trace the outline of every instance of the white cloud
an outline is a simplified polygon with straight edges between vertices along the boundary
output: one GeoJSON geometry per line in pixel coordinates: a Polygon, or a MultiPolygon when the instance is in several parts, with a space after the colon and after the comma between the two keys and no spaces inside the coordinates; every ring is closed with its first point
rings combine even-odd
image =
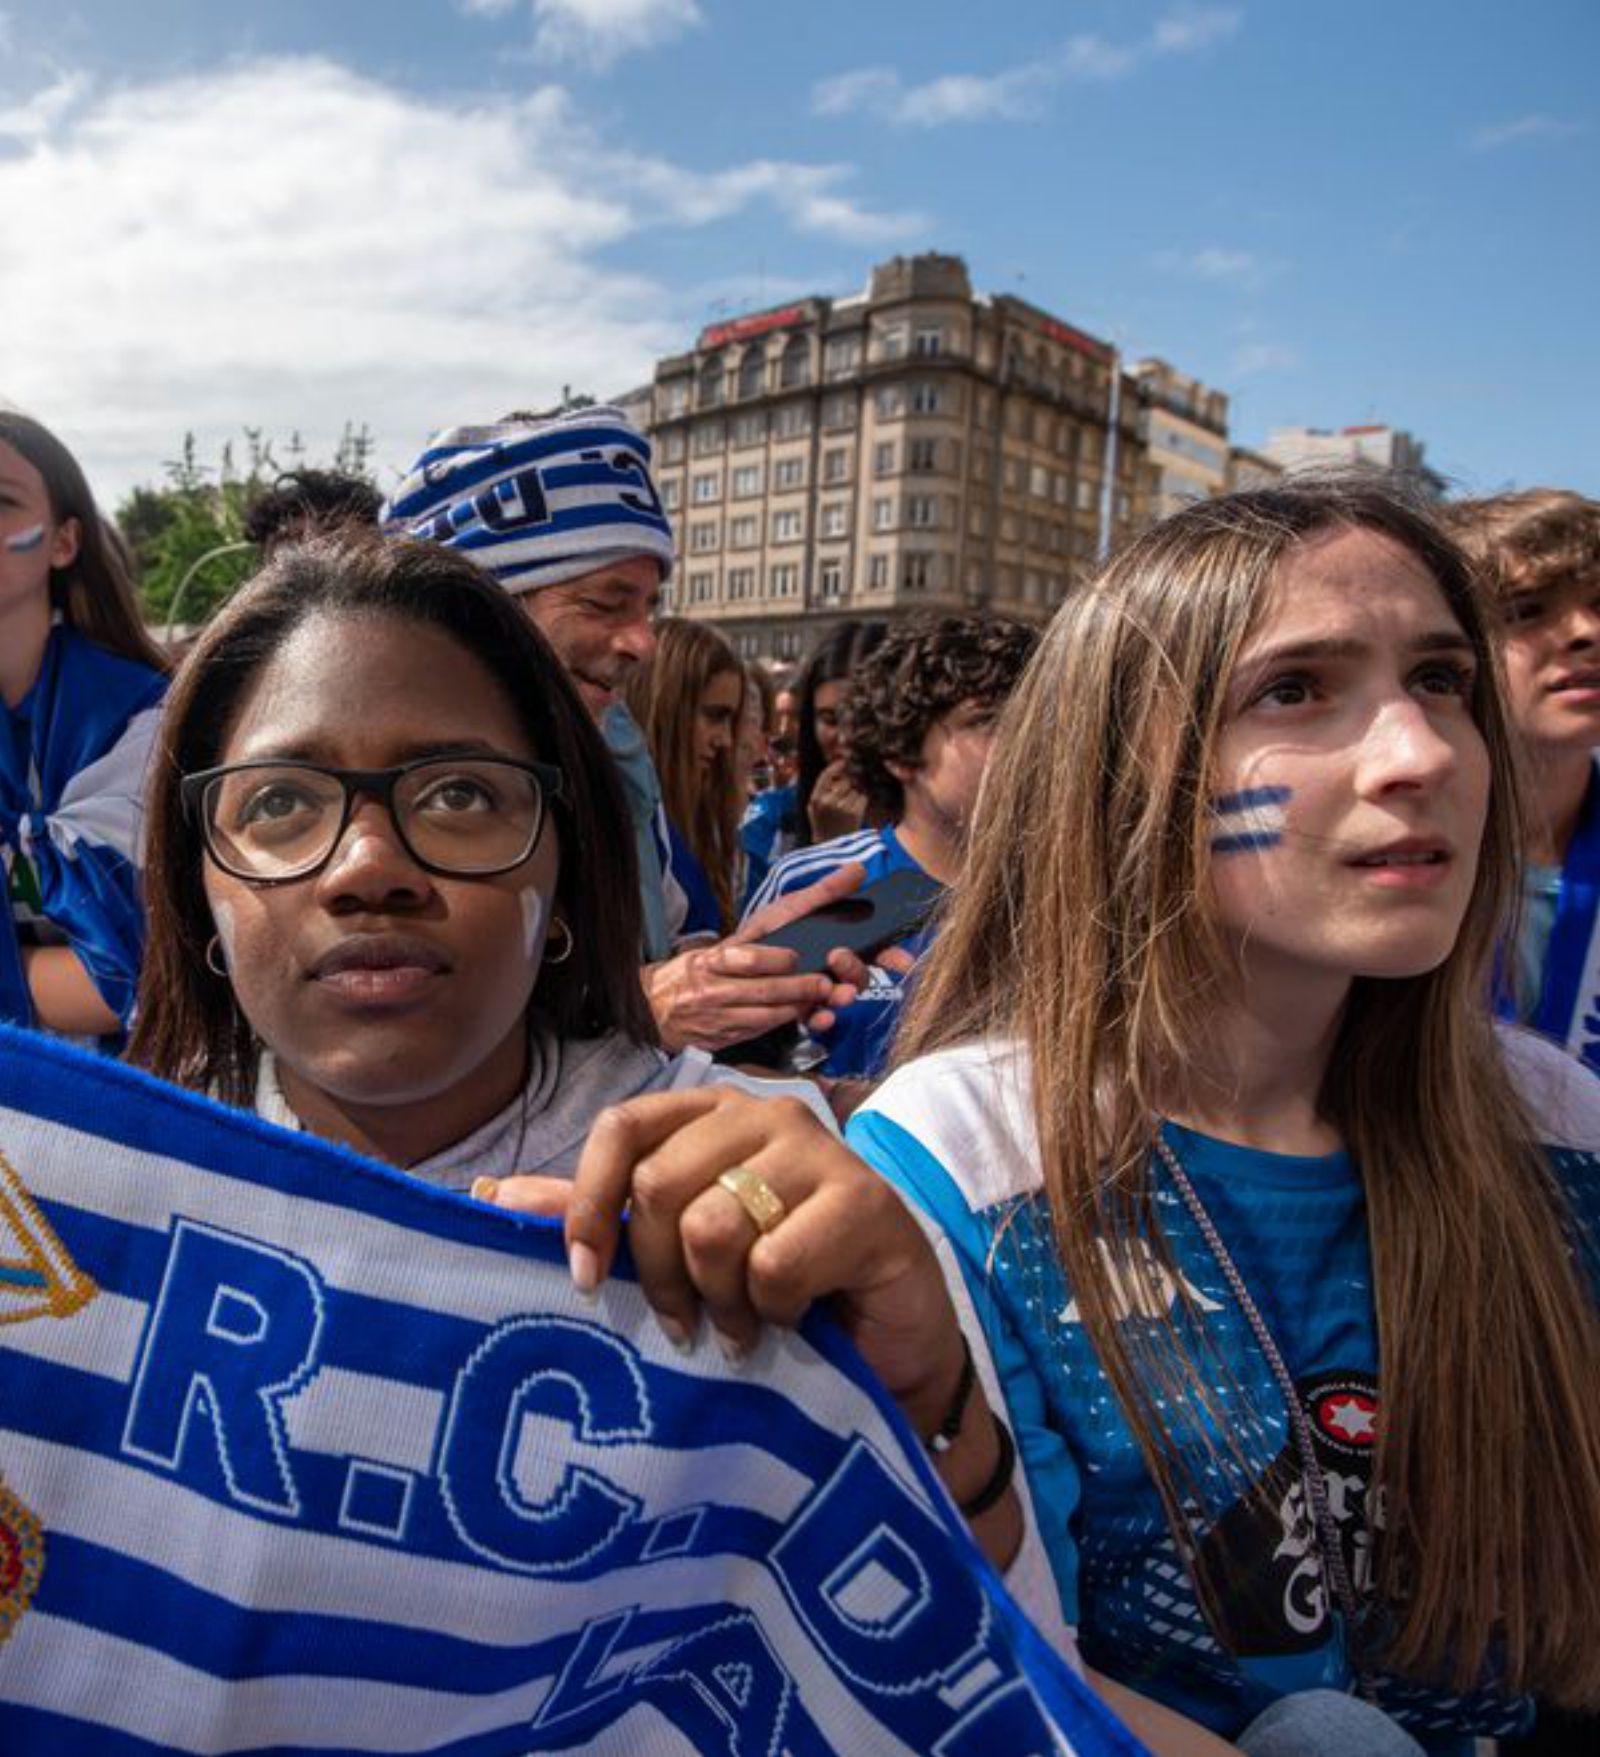
{"type": "MultiPolygon", "coordinates": [[[[652,48],[706,21],[697,0],[532,0],[535,55],[548,60],[603,69],[625,54],[652,48]]],[[[456,0],[457,8],[470,16],[500,18],[518,9],[521,0],[456,0]]]]}
{"type": "Polygon", "coordinates": [[[1154,265],[1165,272],[1226,286],[1254,290],[1283,273],[1286,265],[1277,259],[1263,257],[1253,252],[1212,245],[1189,252],[1166,250],[1156,253],[1153,259],[1154,265]]]}
{"type": "Polygon", "coordinates": [[[463,108],[393,90],[321,59],[243,63],[214,74],[94,94],[0,156],[0,205],[11,237],[51,237],[51,250],[10,252],[0,284],[0,334],[17,340],[0,369],[0,398],[32,409],[78,447],[104,499],[155,475],[191,427],[208,452],[247,423],[326,452],[347,419],[372,427],[384,467],[404,466],[434,428],[548,400],[565,384],[602,393],[648,378],[654,357],[682,345],[700,314],[659,285],[610,265],[605,252],[653,225],[704,226],[763,203],[806,232],[857,242],[903,235],[915,218],[875,213],[848,195],[849,167],[757,161],[706,174],[618,151],[592,133],[559,88],[463,108]]]}
{"type": "Polygon", "coordinates": [[[1152,47],[1158,53],[1188,53],[1230,36],[1238,30],[1243,20],[1243,9],[1232,7],[1180,6],[1158,20],[1152,35],[1152,47]]]}
{"type": "Polygon", "coordinates": [[[991,74],[950,73],[919,84],[907,84],[895,68],[880,66],[854,69],[818,82],[812,91],[812,110],[818,115],[868,114],[897,127],[929,128],[964,122],[1031,119],[1042,114],[1051,92],[1066,84],[1105,83],[1123,78],[1153,58],[1193,53],[1235,32],[1244,19],[1240,8],[1182,6],[1161,16],[1146,39],[1119,44],[1093,33],[1079,34],[1030,63],[991,74]]]}
{"type": "MultiPolygon", "coordinates": [[[[35,142],[47,137],[90,90],[90,81],[80,74],[62,74],[51,84],[22,103],[9,109],[0,110],[0,138],[21,142],[35,142]]],[[[0,14],[0,31],[4,26],[4,17],[0,14]]]]}
{"type": "Polygon", "coordinates": [[[1471,136],[1469,144],[1477,151],[1491,151],[1517,142],[1534,139],[1566,139],[1586,132],[1585,124],[1540,114],[1530,114],[1506,123],[1479,129],[1471,136]]]}
{"type": "Polygon", "coordinates": [[[1296,350],[1286,345],[1269,341],[1252,341],[1241,344],[1232,355],[1231,368],[1234,377],[1248,377],[1270,372],[1285,371],[1295,368],[1300,364],[1300,357],[1296,350]]]}

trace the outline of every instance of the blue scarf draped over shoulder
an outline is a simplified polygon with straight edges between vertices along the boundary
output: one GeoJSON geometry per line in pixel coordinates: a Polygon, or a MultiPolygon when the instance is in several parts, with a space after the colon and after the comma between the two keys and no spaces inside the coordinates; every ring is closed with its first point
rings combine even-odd
{"type": "Polygon", "coordinates": [[[157,671],[106,651],[63,624],[52,629],[36,683],[14,709],[0,702],[0,851],[5,869],[4,907],[0,909],[0,1021],[28,1025],[36,1021],[20,953],[30,917],[39,916],[80,958],[99,993],[126,1027],[131,1018],[144,937],[144,921],[139,882],[145,778],[167,682],[157,671]]]}

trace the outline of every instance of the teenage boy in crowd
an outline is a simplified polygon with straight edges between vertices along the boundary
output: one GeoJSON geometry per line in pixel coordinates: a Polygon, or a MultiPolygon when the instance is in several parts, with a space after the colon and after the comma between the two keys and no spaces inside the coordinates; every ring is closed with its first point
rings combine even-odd
{"type": "MultiPolygon", "coordinates": [[[[915,870],[947,886],[959,873],[1000,710],[1014,689],[1038,641],[1037,631],[1019,623],[993,617],[953,616],[907,624],[889,633],[858,668],[843,708],[846,776],[866,798],[869,815],[885,823],[792,852],[778,861],[751,900],[747,922],[785,898],[856,863],[864,867],[863,889],[899,870],[915,870]]],[[[896,972],[873,969],[870,984],[854,1003],[838,1010],[835,1021],[813,1023],[809,1034],[829,1052],[821,1071],[840,1078],[876,1078],[884,1066],[910,960],[902,959],[896,972]]]]}
{"type": "Polygon", "coordinates": [[[719,1050],[796,1022],[826,1027],[867,976],[859,961],[842,952],[829,961],[834,975],[796,974],[794,953],[757,944],[764,935],[855,889],[858,873],[844,872],[747,920],[730,938],[676,952],[673,932],[682,919],[683,897],[671,877],[660,789],[642,736],[620,699],[624,679],[656,648],[654,622],[674,559],[672,534],[649,473],[650,443],[613,407],[585,406],[547,415],[514,413],[491,425],[448,429],[435,437],[402,481],[383,514],[386,529],[460,549],[518,598],[565,668],[619,763],[634,823],[645,917],[644,984],[665,1048],[719,1050]]]}

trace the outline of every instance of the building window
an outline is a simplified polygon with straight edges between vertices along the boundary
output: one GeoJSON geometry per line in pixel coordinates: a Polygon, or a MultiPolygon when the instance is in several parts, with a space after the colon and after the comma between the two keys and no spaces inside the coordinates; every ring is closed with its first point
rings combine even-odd
{"type": "Polygon", "coordinates": [[[774,513],[772,519],[772,540],[776,543],[798,541],[802,534],[802,520],[800,511],[796,509],[786,509],[774,513]]]}
{"type": "Polygon", "coordinates": [[[1076,503],[1078,511],[1088,511],[1092,509],[1094,502],[1094,487],[1089,481],[1080,479],[1076,486],[1076,503]]]}
{"type": "Polygon", "coordinates": [[[705,572],[691,572],[688,579],[689,598],[692,603],[702,603],[709,602],[713,595],[715,575],[706,570],[705,572]]]}
{"type": "Polygon", "coordinates": [[[880,590],[888,585],[888,557],[883,554],[876,554],[869,557],[868,574],[869,589],[880,590]]]}
{"type": "Polygon", "coordinates": [[[659,483],[659,493],[663,509],[668,512],[675,512],[679,506],[681,495],[681,483],[677,478],[659,483]]]}
{"type": "Polygon", "coordinates": [[[908,592],[918,592],[926,590],[931,583],[933,557],[925,552],[909,552],[902,558],[901,587],[908,592]]]}
{"type": "Polygon", "coordinates": [[[740,364],[738,378],[738,396],[742,401],[760,396],[764,387],[764,350],[757,344],[746,349],[740,364]]]}
{"type": "Polygon", "coordinates": [[[930,495],[911,495],[907,501],[907,522],[914,527],[923,528],[931,528],[937,525],[937,497],[930,495]]]}
{"type": "Polygon", "coordinates": [[[930,438],[911,439],[908,450],[908,468],[914,472],[926,473],[935,471],[937,467],[937,454],[938,442],[930,438]]]}
{"type": "Polygon", "coordinates": [[[796,401],[781,406],[774,415],[772,431],[775,438],[795,437],[810,431],[810,409],[805,401],[796,401]]]}
{"type": "Polygon", "coordinates": [[[847,503],[840,501],[825,503],[821,510],[820,535],[825,538],[836,538],[844,536],[847,532],[848,512],[847,503]]]}
{"type": "Polygon", "coordinates": [[[1035,498],[1048,499],[1051,491],[1050,480],[1050,473],[1043,465],[1033,464],[1030,473],[1030,492],[1035,498]]]}
{"type": "Polygon", "coordinates": [[[794,563],[780,563],[772,566],[769,572],[770,594],[775,597],[794,597],[798,595],[799,585],[799,574],[798,565],[794,563]]]}
{"type": "Polygon", "coordinates": [[[711,503],[720,498],[720,477],[718,472],[709,472],[701,474],[697,474],[692,478],[691,497],[694,504],[701,505],[711,503]]]}
{"type": "Polygon", "coordinates": [[[766,436],[767,420],[764,412],[741,414],[733,419],[730,426],[730,441],[733,446],[742,448],[762,443],[766,436]]]}
{"type": "Polygon", "coordinates": [[[994,406],[992,393],[986,390],[979,390],[976,395],[974,408],[976,425],[981,428],[992,427],[994,419],[994,406]]]}
{"type": "Polygon", "coordinates": [[[877,354],[880,359],[891,360],[903,357],[906,351],[907,341],[907,327],[903,322],[886,324],[880,327],[877,333],[877,354]]]}
{"type": "Polygon", "coordinates": [[[793,489],[803,485],[805,473],[805,457],[787,457],[776,461],[773,470],[773,481],[774,491],[793,489]]]}
{"type": "Polygon", "coordinates": [[[663,418],[669,420],[682,417],[688,410],[690,387],[689,380],[679,378],[662,387],[662,410],[663,418]]]}
{"type": "Polygon", "coordinates": [[[877,415],[880,420],[888,420],[897,419],[903,414],[904,402],[902,386],[884,386],[877,391],[875,398],[875,406],[877,415]]]}
{"type": "Polygon", "coordinates": [[[895,444],[891,441],[877,443],[874,449],[874,474],[883,475],[893,473],[895,466],[895,444]]]}
{"type": "Polygon", "coordinates": [[[968,525],[969,533],[975,537],[982,537],[985,533],[987,524],[986,509],[981,503],[974,501],[969,506],[968,525]]]}
{"type": "Polygon", "coordinates": [[[785,388],[795,388],[809,384],[811,380],[811,364],[809,343],[804,335],[793,335],[786,344],[780,362],[780,384],[785,388]]]}
{"type": "Polygon", "coordinates": [[[916,384],[912,387],[911,402],[912,412],[918,414],[931,414],[939,412],[943,403],[942,388],[936,383],[923,381],[916,384]]]}
{"type": "Polygon", "coordinates": [[[697,406],[703,409],[721,406],[724,399],[725,374],[721,359],[707,361],[701,368],[698,383],[697,406]]]}
{"type": "Polygon", "coordinates": [[[894,501],[887,497],[874,498],[872,509],[872,528],[879,531],[891,529],[894,523],[894,501]]]}
{"type": "Polygon", "coordinates": [[[755,569],[748,567],[738,567],[730,570],[727,576],[727,596],[730,601],[746,599],[754,595],[755,569]]]}
{"type": "Polygon", "coordinates": [[[802,641],[802,632],[796,628],[785,628],[777,631],[774,637],[774,657],[781,660],[795,660],[800,656],[802,641]]]}
{"type": "Polygon", "coordinates": [[[837,559],[822,561],[819,571],[818,586],[820,598],[837,600],[843,597],[843,564],[837,559]]]}
{"type": "Polygon", "coordinates": [[[721,420],[698,422],[693,431],[693,453],[698,456],[710,455],[722,451],[724,444],[724,427],[721,420]]]}
{"type": "Polygon", "coordinates": [[[664,465],[681,462],[685,454],[685,435],[682,428],[676,428],[661,435],[659,443],[660,460],[664,465]]]}
{"type": "Polygon", "coordinates": [[[850,392],[833,393],[823,399],[821,419],[824,428],[833,431],[853,427],[855,419],[856,397],[850,392]]]}
{"type": "Polygon", "coordinates": [[[729,547],[740,548],[755,547],[759,541],[759,520],[754,514],[738,516],[732,519],[729,526],[729,547]]]}
{"type": "Polygon", "coordinates": [[[858,368],[860,361],[860,335],[853,335],[831,338],[826,344],[824,369],[826,378],[831,381],[849,376],[858,368]]]}
{"type": "Polygon", "coordinates": [[[760,465],[746,465],[735,468],[732,473],[732,494],[734,498],[747,498],[758,495],[761,491],[761,481],[762,471],[760,465]]]}
{"type": "Polygon", "coordinates": [[[1002,480],[1006,488],[1019,492],[1024,488],[1025,468],[1021,461],[1013,457],[1007,456],[1002,461],[1002,480]]]}
{"type": "Polygon", "coordinates": [[[944,332],[942,326],[917,327],[913,340],[913,350],[916,355],[923,357],[933,357],[942,354],[944,345],[944,332]]]}
{"type": "Polygon", "coordinates": [[[847,479],[849,454],[848,449],[844,447],[831,447],[824,451],[822,457],[822,473],[824,481],[830,483],[842,482],[847,479]]]}
{"type": "Polygon", "coordinates": [[[692,522],[689,527],[690,535],[690,549],[692,553],[705,553],[715,551],[719,546],[719,523],[715,519],[692,522]]]}
{"type": "Polygon", "coordinates": [[[1130,515],[1130,503],[1129,496],[1124,492],[1118,491],[1115,497],[1115,504],[1116,516],[1118,520],[1126,520],[1130,515]]]}

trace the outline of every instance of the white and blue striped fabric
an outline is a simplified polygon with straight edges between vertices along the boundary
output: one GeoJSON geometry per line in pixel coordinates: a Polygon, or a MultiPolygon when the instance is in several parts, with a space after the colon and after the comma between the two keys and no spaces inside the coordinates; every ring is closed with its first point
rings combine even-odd
{"type": "Polygon", "coordinates": [[[588,1304],[571,1290],[554,1228],[478,1205],[42,1038],[0,1031],[0,1748],[10,1757],[143,1757],[155,1753],[764,1753],[1098,1754],[1139,1750],[1009,1601],[935,1483],[919,1450],[853,1352],[826,1322],[768,1337],[743,1369],[706,1346],[682,1357],[662,1340],[625,1268],[588,1304]]]}
{"type": "Polygon", "coordinates": [[[672,571],[674,552],[671,528],[650,476],[651,442],[618,410],[604,405],[572,409],[538,421],[514,419],[498,424],[452,428],[435,436],[397,488],[381,517],[387,530],[459,548],[510,592],[516,594],[567,581],[640,553],[658,560],[664,580],[672,571]]]}

